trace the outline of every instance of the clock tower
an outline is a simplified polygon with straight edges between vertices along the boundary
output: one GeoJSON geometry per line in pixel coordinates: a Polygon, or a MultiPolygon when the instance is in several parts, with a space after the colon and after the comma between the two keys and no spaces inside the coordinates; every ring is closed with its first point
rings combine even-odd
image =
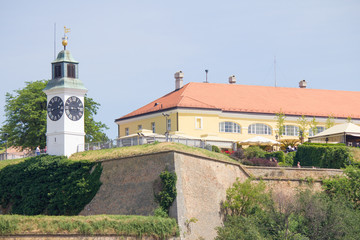
{"type": "MultiPolygon", "coordinates": [[[[74,153],[79,151],[83,151],[85,142],[84,119],[84,113],[85,109],[84,104],[84,97],[87,91],[79,77],[78,66],[78,62],[74,60],[69,50],[66,50],[67,42],[67,36],[65,35],[62,42],[64,49],[58,53],[57,57],[52,63],[52,78],[48,83],[44,90],[47,96],[47,153],[51,155],[60,155],[69,156],[74,153]]],[[[69,30],[65,28],[65,32],[66,34],[69,30]]]]}

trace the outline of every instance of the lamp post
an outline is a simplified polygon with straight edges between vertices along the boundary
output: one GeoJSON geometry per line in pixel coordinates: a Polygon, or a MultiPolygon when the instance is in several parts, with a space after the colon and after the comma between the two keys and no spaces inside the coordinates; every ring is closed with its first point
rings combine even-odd
{"type": "Polygon", "coordinates": [[[166,119],[165,123],[165,127],[166,131],[165,132],[166,141],[167,143],[169,139],[168,138],[169,133],[168,130],[168,120],[169,114],[162,113],[162,114],[165,118],[166,119]]]}

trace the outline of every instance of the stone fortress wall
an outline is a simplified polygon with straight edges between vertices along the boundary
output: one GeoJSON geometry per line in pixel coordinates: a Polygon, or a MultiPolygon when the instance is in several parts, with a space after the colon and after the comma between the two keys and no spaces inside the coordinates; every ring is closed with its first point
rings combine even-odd
{"type": "Polygon", "coordinates": [[[102,185],[95,197],[79,215],[111,214],[140,215],[152,215],[157,205],[154,199],[154,193],[160,189],[160,173],[166,169],[170,171],[175,171],[177,175],[177,197],[170,210],[170,216],[176,218],[180,228],[181,239],[213,239],[216,235],[216,227],[222,225],[221,202],[225,200],[226,190],[238,179],[243,182],[250,177],[265,181],[270,188],[279,189],[291,194],[299,187],[309,186],[305,182],[311,178],[313,189],[320,189],[319,177],[326,177],[331,175],[342,174],[341,170],[281,168],[248,167],[235,163],[231,163],[176,151],[166,151],[157,153],[119,159],[107,160],[102,161],[103,171],[101,178],[102,185]]]}

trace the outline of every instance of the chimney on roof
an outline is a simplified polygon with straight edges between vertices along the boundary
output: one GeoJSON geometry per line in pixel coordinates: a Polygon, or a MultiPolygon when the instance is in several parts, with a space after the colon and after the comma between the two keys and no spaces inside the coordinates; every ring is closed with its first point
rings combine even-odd
{"type": "Polygon", "coordinates": [[[307,82],[305,80],[301,80],[299,83],[299,88],[306,88],[307,86],[307,82]]]}
{"type": "Polygon", "coordinates": [[[175,90],[177,90],[183,87],[183,79],[184,75],[182,71],[179,71],[174,74],[175,80],[175,90]]]}
{"type": "Polygon", "coordinates": [[[229,77],[229,83],[231,84],[235,84],[236,83],[236,79],[235,75],[233,75],[229,77]]]}

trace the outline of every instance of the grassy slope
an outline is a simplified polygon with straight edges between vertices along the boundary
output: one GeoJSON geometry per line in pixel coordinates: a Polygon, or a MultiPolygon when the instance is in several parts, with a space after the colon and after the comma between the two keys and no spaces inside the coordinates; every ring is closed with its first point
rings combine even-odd
{"type": "Polygon", "coordinates": [[[9,215],[0,215],[0,236],[9,235],[43,234],[56,234],[65,235],[70,234],[93,235],[111,235],[142,236],[144,235],[165,238],[163,237],[178,236],[179,234],[178,226],[175,219],[169,218],[164,218],[148,216],[131,216],[109,215],[81,216],[31,216],[9,215]]]}
{"type": "Polygon", "coordinates": [[[78,160],[86,160],[93,161],[118,158],[134,156],[139,155],[159,152],[173,150],[192,154],[216,159],[220,160],[233,162],[233,160],[224,154],[220,153],[217,153],[203,149],[194,147],[190,147],[182,144],[167,142],[169,143],[159,143],[149,144],[137,146],[127,147],[89,151],[78,153],[71,155],[69,159],[77,161],[78,160]]]}
{"type": "MultiPolygon", "coordinates": [[[[97,150],[87,151],[73,154],[68,159],[75,161],[85,160],[94,161],[110,159],[134,156],[165,151],[174,150],[187,153],[210,158],[236,163],[238,163],[232,159],[224,154],[214,152],[199,148],[186,146],[186,145],[176,143],[167,143],[156,143],[137,146],[117,148],[97,150]]],[[[24,159],[5,160],[0,161],[0,170],[6,166],[16,164],[25,160],[27,158],[22,158],[24,159]]]]}

